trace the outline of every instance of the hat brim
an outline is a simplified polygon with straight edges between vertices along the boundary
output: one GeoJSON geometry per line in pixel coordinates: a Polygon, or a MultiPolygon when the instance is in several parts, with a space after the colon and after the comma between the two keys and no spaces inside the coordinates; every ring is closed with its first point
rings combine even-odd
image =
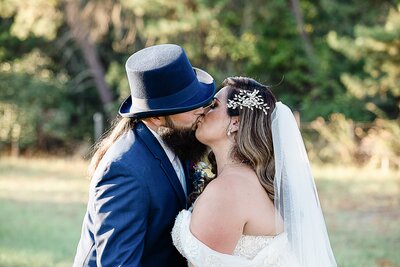
{"type": "Polygon", "coordinates": [[[190,98],[185,100],[180,103],[171,103],[165,102],[162,108],[154,108],[141,109],[136,106],[132,101],[131,96],[127,97],[121,105],[119,110],[119,114],[123,117],[137,118],[138,119],[149,117],[159,116],[163,116],[186,112],[192,110],[196,109],[205,105],[209,103],[213,98],[215,94],[216,90],[215,82],[212,77],[208,73],[203,70],[197,68],[193,68],[196,74],[197,79],[199,83],[196,83],[194,88],[195,90],[194,94],[190,98]]]}

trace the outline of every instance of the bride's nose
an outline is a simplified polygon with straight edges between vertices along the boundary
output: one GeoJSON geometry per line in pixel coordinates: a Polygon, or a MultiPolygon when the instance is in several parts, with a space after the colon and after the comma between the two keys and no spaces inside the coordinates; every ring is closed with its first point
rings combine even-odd
{"type": "Polygon", "coordinates": [[[204,107],[200,107],[194,111],[194,114],[198,116],[204,115],[205,111],[205,108],[204,107]]]}

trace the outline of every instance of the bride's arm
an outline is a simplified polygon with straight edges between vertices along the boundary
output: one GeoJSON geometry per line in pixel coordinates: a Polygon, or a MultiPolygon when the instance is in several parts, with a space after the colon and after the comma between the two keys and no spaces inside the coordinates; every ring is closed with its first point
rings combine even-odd
{"type": "Polygon", "coordinates": [[[228,254],[232,254],[242,233],[245,222],[244,213],[241,208],[240,197],[240,186],[229,178],[220,176],[209,184],[196,202],[196,205],[193,211],[190,227],[192,234],[210,248],[218,252],[228,254]]]}

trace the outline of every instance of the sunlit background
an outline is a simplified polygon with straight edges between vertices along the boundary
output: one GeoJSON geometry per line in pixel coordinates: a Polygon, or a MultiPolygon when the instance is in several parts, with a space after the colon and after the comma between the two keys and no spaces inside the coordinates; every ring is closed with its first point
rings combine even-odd
{"type": "Polygon", "coordinates": [[[0,0],[0,266],[71,266],[79,236],[87,199],[88,178],[86,170],[91,148],[96,140],[109,126],[122,100],[130,94],[124,64],[129,55],[147,46],[163,43],[176,43],[184,48],[193,66],[207,70],[219,85],[226,76],[250,76],[265,84],[274,85],[272,89],[279,99],[292,107],[300,125],[312,165],[334,252],[340,267],[400,267],[400,4],[398,0],[262,0],[85,0],[0,0]]]}

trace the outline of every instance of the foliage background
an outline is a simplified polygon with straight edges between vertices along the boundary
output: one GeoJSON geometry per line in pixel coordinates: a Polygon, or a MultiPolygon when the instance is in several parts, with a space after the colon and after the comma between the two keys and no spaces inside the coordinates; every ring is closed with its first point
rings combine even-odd
{"type": "Polygon", "coordinates": [[[21,1],[17,0],[0,0],[0,152],[8,154],[30,154],[45,153],[70,154],[82,150],[93,143],[93,115],[98,111],[106,116],[106,128],[117,112],[119,104],[130,93],[123,65],[129,55],[147,46],[162,43],[178,43],[184,47],[193,65],[205,69],[214,76],[218,84],[227,76],[249,76],[274,87],[275,95],[301,114],[308,148],[315,159],[324,162],[340,159],[343,163],[400,165],[400,146],[398,141],[400,110],[400,2],[393,0],[312,1],[304,0],[245,1],[241,0],[187,0],[183,1],[165,0],[88,0],[84,1],[54,0],[21,1]]]}
{"type": "Polygon", "coordinates": [[[183,46],[193,65],[206,70],[220,83],[227,76],[249,76],[273,87],[274,94],[300,115],[301,127],[310,159],[316,164],[341,166],[317,170],[316,177],[334,249],[340,266],[400,266],[399,252],[400,128],[400,0],[256,0],[250,1],[236,0],[0,0],[0,156],[25,155],[24,159],[0,158],[0,266],[70,266],[86,203],[86,181],[82,179],[87,162],[26,159],[41,155],[87,156],[90,146],[95,142],[93,116],[99,112],[105,116],[105,129],[114,117],[122,100],[129,95],[129,88],[123,64],[131,54],[147,46],[163,43],[176,43],[183,46]],[[380,171],[369,169],[379,167],[380,171]]]}

